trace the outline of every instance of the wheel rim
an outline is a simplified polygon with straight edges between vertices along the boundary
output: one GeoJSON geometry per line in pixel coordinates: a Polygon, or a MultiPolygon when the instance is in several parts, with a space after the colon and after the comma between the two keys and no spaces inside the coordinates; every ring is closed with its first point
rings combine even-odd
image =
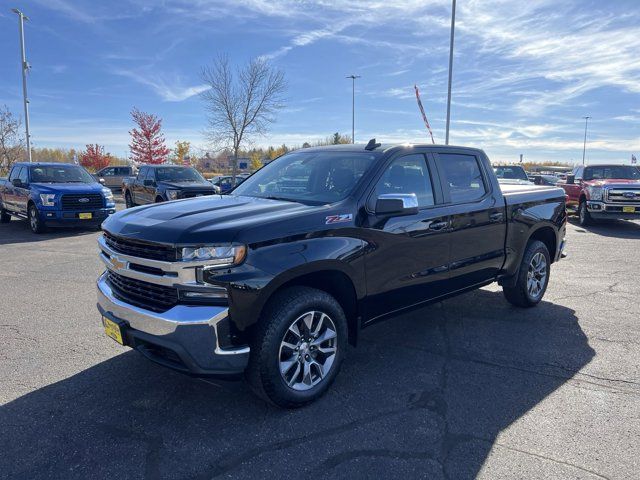
{"type": "Polygon", "coordinates": [[[541,295],[544,287],[547,275],[547,262],[545,256],[539,252],[533,256],[528,268],[527,281],[527,288],[529,296],[536,300],[541,295]]]}
{"type": "Polygon", "coordinates": [[[32,230],[36,230],[38,226],[37,211],[36,213],[35,208],[32,207],[30,210],[30,217],[29,219],[32,230]]]}
{"type": "Polygon", "coordinates": [[[329,373],[334,362],[337,350],[337,330],[331,318],[325,313],[318,311],[308,311],[293,321],[285,333],[279,349],[279,367],[281,375],[286,384],[294,390],[301,391],[309,390],[320,383],[329,373]]]}

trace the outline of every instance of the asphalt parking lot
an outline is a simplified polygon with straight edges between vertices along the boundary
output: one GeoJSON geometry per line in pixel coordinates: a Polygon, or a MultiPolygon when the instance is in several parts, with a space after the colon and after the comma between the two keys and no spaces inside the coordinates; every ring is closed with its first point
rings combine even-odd
{"type": "Polygon", "coordinates": [[[94,281],[101,270],[93,231],[57,230],[36,237],[23,221],[0,225],[0,478],[48,479],[125,478],[435,478],[637,478],[640,467],[640,291],[640,223],[615,222],[586,229],[569,225],[569,257],[553,267],[546,300],[535,309],[523,310],[510,306],[493,286],[407,314],[365,330],[359,348],[351,350],[335,385],[321,401],[297,411],[278,410],[255,398],[243,382],[223,383],[193,379],[157,366],[105,336],[95,307],[94,281]]]}

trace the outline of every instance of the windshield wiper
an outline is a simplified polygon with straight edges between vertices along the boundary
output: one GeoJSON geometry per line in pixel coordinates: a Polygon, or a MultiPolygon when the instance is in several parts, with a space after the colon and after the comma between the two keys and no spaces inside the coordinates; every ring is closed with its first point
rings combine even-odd
{"type": "Polygon", "coordinates": [[[284,201],[296,203],[300,203],[296,200],[294,200],[289,198],[274,196],[267,196],[265,197],[260,197],[262,198],[274,200],[284,201]]]}

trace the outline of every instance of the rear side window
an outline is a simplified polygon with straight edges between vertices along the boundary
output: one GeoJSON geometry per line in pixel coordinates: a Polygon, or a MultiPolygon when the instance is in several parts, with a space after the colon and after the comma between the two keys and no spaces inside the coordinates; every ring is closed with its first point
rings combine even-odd
{"type": "Polygon", "coordinates": [[[439,153],[440,167],[444,178],[443,180],[448,187],[452,203],[465,203],[475,201],[483,197],[487,192],[478,160],[475,156],[463,154],[439,153]]]}
{"type": "Polygon", "coordinates": [[[378,182],[375,191],[373,202],[382,194],[415,194],[418,200],[418,207],[426,207],[434,205],[434,197],[431,179],[424,155],[420,154],[412,154],[397,158],[389,165],[378,182]]]}

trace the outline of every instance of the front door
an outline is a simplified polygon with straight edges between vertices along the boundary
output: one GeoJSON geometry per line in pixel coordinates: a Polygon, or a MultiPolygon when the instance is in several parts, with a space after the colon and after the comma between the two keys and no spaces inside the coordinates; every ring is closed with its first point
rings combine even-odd
{"type": "Polygon", "coordinates": [[[438,179],[434,177],[433,159],[422,153],[415,153],[396,157],[387,165],[367,201],[368,220],[365,235],[370,248],[365,259],[367,292],[366,321],[372,321],[380,317],[439,296],[445,289],[448,275],[449,241],[448,219],[443,213],[441,202],[442,197],[438,179]],[[418,201],[418,213],[404,216],[375,215],[375,203],[380,194],[400,194],[416,194],[418,201]]]}

